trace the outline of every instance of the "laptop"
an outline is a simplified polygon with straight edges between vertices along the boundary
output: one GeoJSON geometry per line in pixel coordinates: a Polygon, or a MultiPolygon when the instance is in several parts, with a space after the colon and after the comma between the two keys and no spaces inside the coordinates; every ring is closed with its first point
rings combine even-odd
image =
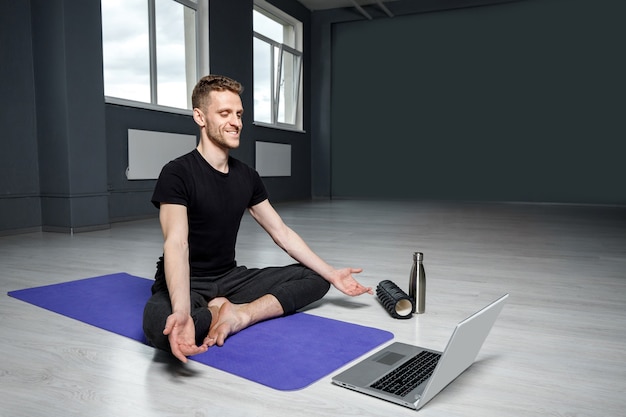
{"type": "Polygon", "coordinates": [[[509,294],[505,294],[487,306],[457,324],[443,352],[398,342],[394,342],[332,378],[334,384],[417,410],[422,407],[471,365],[477,356],[480,349],[504,306],[509,294]]]}

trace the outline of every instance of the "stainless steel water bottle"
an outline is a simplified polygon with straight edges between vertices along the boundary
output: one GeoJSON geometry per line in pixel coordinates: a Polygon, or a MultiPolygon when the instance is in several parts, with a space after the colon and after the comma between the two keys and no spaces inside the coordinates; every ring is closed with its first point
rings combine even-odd
{"type": "Polygon", "coordinates": [[[426,286],[426,278],[425,271],[423,263],[423,253],[418,252],[416,255],[417,261],[417,273],[418,277],[417,290],[416,311],[419,315],[425,312],[426,286]]]}
{"type": "Polygon", "coordinates": [[[419,252],[413,252],[413,261],[409,279],[409,296],[413,302],[414,309],[413,312],[420,314],[425,312],[425,303],[426,281],[425,270],[423,264],[423,253],[419,252]]]}
{"type": "Polygon", "coordinates": [[[418,252],[413,252],[413,260],[409,278],[409,296],[413,304],[412,313],[416,313],[417,301],[417,295],[418,265],[417,260],[418,256],[418,252]]]}

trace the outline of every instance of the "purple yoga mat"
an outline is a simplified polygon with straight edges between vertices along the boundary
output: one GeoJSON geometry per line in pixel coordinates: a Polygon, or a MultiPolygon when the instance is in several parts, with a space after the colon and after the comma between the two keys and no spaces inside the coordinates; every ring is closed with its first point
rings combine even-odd
{"type": "MultiPolygon", "coordinates": [[[[193,356],[193,360],[267,386],[279,390],[294,390],[304,388],[394,337],[387,331],[303,313],[297,313],[292,315],[262,322],[228,338],[223,347],[214,347],[204,354],[193,356]]],[[[13,297],[85,323],[146,343],[142,328],[143,308],[150,295],[150,287],[154,281],[123,273],[119,273],[52,285],[13,291],[7,294],[13,297]]]]}

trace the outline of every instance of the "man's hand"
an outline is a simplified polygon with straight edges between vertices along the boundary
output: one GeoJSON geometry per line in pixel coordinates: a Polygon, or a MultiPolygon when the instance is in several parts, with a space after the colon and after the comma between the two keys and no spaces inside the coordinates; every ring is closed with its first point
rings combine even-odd
{"type": "Polygon", "coordinates": [[[371,287],[365,287],[358,282],[352,275],[362,272],[362,268],[345,268],[336,270],[331,273],[331,277],[329,280],[335,288],[347,295],[352,296],[357,296],[366,293],[373,294],[373,291],[371,287]]]}
{"type": "Polygon", "coordinates": [[[209,347],[204,344],[197,347],[195,340],[195,328],[193,320],[190,315],[180,312],[174,312],[167,318],[165,328],[162,334],[167,335],[173,355],[184,363],[187,363],[187,356],[190,356],[206,352],[209,347]]]}

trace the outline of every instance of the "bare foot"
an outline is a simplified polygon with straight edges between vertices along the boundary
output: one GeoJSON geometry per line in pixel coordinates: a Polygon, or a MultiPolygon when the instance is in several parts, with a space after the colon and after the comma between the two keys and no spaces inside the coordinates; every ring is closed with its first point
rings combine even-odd
{"type": "Polygon", "coordinates": [[[212,299],[208,304],[208,308],[212,314],[213,318],[212,319],[212,323],[216,321],[216,319],[219,314],[219,310],[222,305],[226,302],[228,302],[227,298],[223,297],[219,297],[212,299]]]}
{"type": "Polygon", "coordinates": [[[248,304],[234,304],[224,298],[212,300],[209,304],[209,308],[214,315],[207,339],[209,346],[215,345],[223,346],[224,342],[227,337],[240,331],[249,326],[251,321],[250,316],[246,313],[245,308],[248,304]],[[218,307],[218,314],[212,312],[218,307]]]}
{"type": "Polygon", "coordinates": [[[238,304],[234,304],[224,297],[220,297],[210,301],[208,307],[212,314],[212,320],[208,334],[204,341],[204,345],[210,347],[215,345],[222,346],[226,338],[258,322],[272,318],[281,316],[285,312],[276,297],[270,294],[267,294],[250,303],[238,304]]]}

